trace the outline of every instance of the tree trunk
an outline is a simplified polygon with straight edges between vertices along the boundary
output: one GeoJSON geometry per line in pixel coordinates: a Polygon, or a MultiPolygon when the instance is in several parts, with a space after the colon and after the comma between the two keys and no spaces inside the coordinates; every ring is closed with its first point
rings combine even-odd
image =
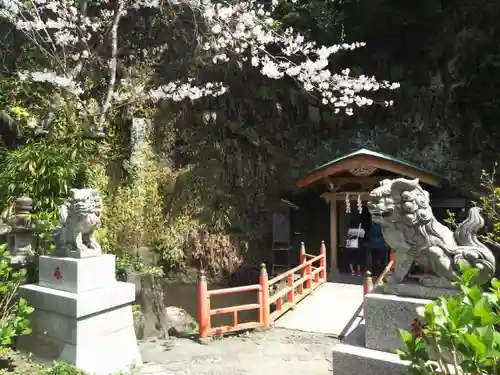
{"type": "Polygon", "coordinates": [[[169,336],[168,332],[170,327],[165,310],[164,295],[161,282],[159,278],[149,275],[141,275],[141,288],[139,296],[139,302],[145,319],[144,336],[147,337],[159,335],[161,339],[169,336]]]}

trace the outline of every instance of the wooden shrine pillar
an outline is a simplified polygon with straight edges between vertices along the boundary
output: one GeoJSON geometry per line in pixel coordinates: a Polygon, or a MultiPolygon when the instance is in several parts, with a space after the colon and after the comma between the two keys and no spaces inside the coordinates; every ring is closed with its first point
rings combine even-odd
{"type": "Polygon", "coordinates": [[[336,199],[331,199],[329,203],[330,203],[330,249],[330,272],[336,273],[338,270],[338,246],[337,248],[338,240],[338,207],[336,199]]]}

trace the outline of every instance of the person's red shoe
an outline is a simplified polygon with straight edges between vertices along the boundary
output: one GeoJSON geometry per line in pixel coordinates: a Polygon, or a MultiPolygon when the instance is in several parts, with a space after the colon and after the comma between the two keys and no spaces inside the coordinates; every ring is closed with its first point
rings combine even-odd
{"type": "Polygon", "coordinates": [[[362,276],[362,274],[360,270],[357,271],[357,276],[362,276]]]}
{"type": "Polygon", "coordinates": [[[353,270],[352,272],[351,270],[351,275],[354,276],[356,276],[356,272],[353,270]]]}

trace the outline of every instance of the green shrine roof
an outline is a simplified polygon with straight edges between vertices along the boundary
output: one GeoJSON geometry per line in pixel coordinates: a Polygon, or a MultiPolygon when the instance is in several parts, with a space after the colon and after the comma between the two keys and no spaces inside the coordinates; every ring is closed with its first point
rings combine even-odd
{"type": "Polygon", "coordinates": [[[314,169],[306,176],[300,179],[296,184],[300,187],[305,187],[313,183],[318,180],[330,175],[351,169],[362,164],[367,164],[382,170],[385,170],[408,177],[414,178],[418,178],[423,182],[433,186],[439,186],[441,182],[442,178],[434,173],[415,164],[400,158],[395,157],[390,155],[363,148],[330,161],[314,169]]]}

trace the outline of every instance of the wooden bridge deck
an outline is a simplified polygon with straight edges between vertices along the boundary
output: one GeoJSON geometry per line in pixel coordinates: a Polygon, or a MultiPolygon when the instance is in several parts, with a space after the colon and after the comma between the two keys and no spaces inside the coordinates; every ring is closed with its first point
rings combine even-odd
{"type": "Polygon", "coordinates": [[[314,292],[303,300],[292,310],[285,314],[275,322],[275,327],[311,332],[322,333],[338,337],[342,337],[356,327],[362,319],[363,311],[363,286],[348,284],[328,282],[318,287],[314,292]]]}

